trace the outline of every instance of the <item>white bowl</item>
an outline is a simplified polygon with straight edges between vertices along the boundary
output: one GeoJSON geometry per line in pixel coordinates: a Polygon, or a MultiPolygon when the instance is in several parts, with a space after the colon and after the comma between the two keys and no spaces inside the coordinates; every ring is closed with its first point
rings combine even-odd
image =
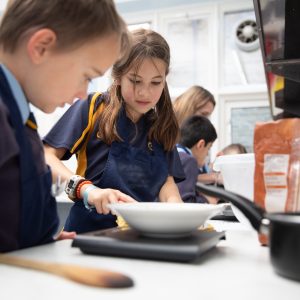
{"type": "Polygon", "coordinates": [[[108,204],[108,207],[118,215],[120,215],[128,224],[132,228],[147,236],[156,237],[180,237],[188,235],[206,222],[209,219],[219,213],[222,212],[226,205],[222,204],[218,205],[208,204],[178,203],[143,202],[145,203],[120,203],[108,204]]]}
{"type": "MultiPolygon", "coordinates": [[[[245,197],[252,201],[253,201],[254,189],[254,176],[255,160],[254,153],[247,153],[245,154],[240,154],[226,155],[218,156],[215,161],[213,167],[215,171],[221,172],[224,184],[224,188],[229,191],[236,193],[245,197]]],[[[232,209],[237,219],[248,227],[252,228],[251,224],[241,211],[232,205],[232,209]]]]}

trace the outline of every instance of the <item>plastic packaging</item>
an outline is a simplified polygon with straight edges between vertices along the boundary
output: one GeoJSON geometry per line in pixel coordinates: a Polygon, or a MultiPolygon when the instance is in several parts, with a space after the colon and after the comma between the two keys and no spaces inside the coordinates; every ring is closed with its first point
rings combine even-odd
{"type": "MultiPolygon", "coordinates": [[[[257,204],[268,212],[294,212],[300,210],[299,188],[300,168],[300,119],[296,118],[285,119],[263,123],[258,123],[255,128],[254,141],[255,163],[254,198],[257,204]]],[[[260,241],[263,245],[268,243],[266,237],[260,235],[260,241]]]]}

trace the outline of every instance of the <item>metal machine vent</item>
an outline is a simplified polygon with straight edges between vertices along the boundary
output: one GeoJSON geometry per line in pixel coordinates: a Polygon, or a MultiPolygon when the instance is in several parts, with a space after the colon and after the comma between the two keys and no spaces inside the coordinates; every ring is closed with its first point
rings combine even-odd
{"type": "Polygon", "coordinates": [[[240,22],[237,27],[235,32],[236,36],[235,38],[237,46],[242,50],[245,51],[252,51],[257,50],[259,46],[258,31],[256,23],[254,20],[245,20],[241,22],[240,22]]]}

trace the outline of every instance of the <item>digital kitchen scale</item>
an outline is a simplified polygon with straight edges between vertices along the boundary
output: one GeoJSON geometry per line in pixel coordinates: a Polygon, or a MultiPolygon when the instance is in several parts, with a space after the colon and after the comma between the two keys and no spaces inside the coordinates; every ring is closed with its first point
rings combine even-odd
{"type": "Polygon", "coordinates": [[[211,218],[211,220],[220,220],[227,221],[238,222],[238,221],[234,214],[232,210],[231,205],[227,205],[224,210],[219,214],[218,214],[211,218]]]}
{"type": "Polygon", "coordinates": [[[136,231],[127,227],[123,228],[116,227],[111,229],[96,231],[83,234],[78,234],[74,240],[73,239],[72,247],[78,247],[83,253],[90,254],[135,258],[161,260],[184,262],[193,261],[212,248],[216,246],[221,239],[225,239],[225,232],[221,232],[202,230],[197,230],[188,236],[180,238],[152,238],[143,236],[136,231]]]}

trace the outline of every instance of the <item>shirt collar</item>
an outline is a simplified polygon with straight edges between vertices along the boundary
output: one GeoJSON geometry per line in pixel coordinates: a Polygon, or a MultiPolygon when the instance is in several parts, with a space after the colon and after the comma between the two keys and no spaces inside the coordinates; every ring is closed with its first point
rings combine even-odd
{"type": "Polygon", "coordinates": [[[12,92],[15,99],[21,115],[23,123],[24,124],[26,123],[29,116],[30,111],[28,102],[24,93],[19,83],[15,77],[7,67],[2,63],[0,65],[3,71],[8,82],[12,92]]]}
{"type": "Polygon", "coordinates": [[[190,155],[192,155],[192,151],[187,147],[183,146],[179,144],[176,145],[177,149],[178,152],[182,152],[186,153],[190,155]]]}

